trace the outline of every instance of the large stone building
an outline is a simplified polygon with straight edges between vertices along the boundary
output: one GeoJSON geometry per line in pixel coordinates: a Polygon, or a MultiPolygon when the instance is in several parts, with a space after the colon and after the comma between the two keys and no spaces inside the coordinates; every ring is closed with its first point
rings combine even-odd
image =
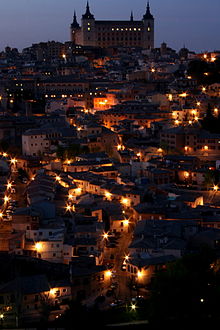
{"type": "Polygon", "coordinates": [[[147,49],[154,48],[154,18],[152,14],[151,14],[149,2],[147,4],[146,12],[143,17],[143,19],[139,21],[135,21],[133,18],[133,13],[131,13],[130,20],[126,21],[104,21],[95,20],[94,15],[90,13],[90,8],[87,1],[86,13],[82,17],[81,26],[77,23],[76,13],[74,13],[73,22],[70,27],[71,33],[71,40],[76,44],[86,46],[105,47],[117,47],[121,46],[126,47],[141,47],[147,49]]]}

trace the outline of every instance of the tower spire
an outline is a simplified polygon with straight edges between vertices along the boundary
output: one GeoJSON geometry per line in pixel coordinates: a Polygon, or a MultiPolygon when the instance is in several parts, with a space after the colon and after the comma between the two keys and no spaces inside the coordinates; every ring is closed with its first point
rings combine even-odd
{"type": "Polygon", "coordinates": [[[133,11],[131,11],[130,21],[133,21],[133,11]]]}
{"type": "Polygon", "coordinates": [[[72,28],[79,28],[79,25],[77,21],[76,11],[74,9],[73,22],[71,25],[72,28]]]}
{"type": "Polygon", "coordinates": [[[73,22],[76,22],[77,20],[76,13],[75,9],[74,11],[73,22]]]}
{"type": "Polygon", "coordinates": [[[149,0],[147,2],[147,6],[145,16],[144,14],[143,19],[154,19],[153,15],[151,13],[150,8],[150,4],[149,0]]]}
{"type": "Polygon", "coordinates": [[[94,17],[91,13],[90,10],[89,1],[87,1],[86,10],[86,12],[83,16],[84,19],[94,19],[94,17]]]}

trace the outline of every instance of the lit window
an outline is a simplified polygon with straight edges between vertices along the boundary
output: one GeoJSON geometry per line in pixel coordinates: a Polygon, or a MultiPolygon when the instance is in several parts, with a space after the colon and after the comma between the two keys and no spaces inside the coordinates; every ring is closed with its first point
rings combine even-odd
{"type": "Polygon", "coordinates": [[[148,32],[152,31],[151,30],[150,26],[149,28],[148,26],[148,32]]]}
{"type": "Polygon", "coordinates": [[[134,32],[135,31],[138,29],[134,28],[134,32]]]}
{"type": "Polygon", "coordinates": [[[90,29],[92,28],[88,27],[88,31],[92,30],[90,29]]]}

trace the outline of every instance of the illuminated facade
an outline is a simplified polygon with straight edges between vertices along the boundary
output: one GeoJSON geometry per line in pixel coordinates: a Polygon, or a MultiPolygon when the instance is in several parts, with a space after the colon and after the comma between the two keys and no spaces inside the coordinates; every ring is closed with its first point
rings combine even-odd
{"type": "Polygon", "coordinates": [[[121,46],[126,47],[141,47],[146,49],[150,49],[154,48],[154,18],[152,14],[151,14],[149,2],[147,4],[146,12],[143,17],[143,19],[139,21],[134,21],[132,12],[131,15],[130,20],[126,21],[101,21],[95,20],[94,16],[95,15],[91,14],[88,2],[87,1],[86,13],[82,17],[81,24],[81,28],[77,21],[76,13],[74,13],[73,22],[70,27],[71,33],[71,41],[79,45],[87,46],[104,47],[102,48],[111,47],[117,47],[121,46]]]}

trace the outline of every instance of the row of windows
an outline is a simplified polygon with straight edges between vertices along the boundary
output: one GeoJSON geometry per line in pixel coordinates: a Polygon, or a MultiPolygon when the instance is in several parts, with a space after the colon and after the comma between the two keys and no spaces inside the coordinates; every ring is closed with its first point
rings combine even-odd
{"type": "Polygon", "coordinates": [[[102,27],[104,28],[98,28],[98,31],[110,31],[111,28],[111,32],[112,31],[142,31],[142,29],[140,28],[135,28],[137,27],[131,28],[132,27],[127,28],[117,27],[118,28],[114,27],[110,28],[108,26],[108,28],[102,27]]]}
{"type": "MultiPolygon", "coordinates": [[[[220,146],[218,147],[212,146],[207,147],[212,150],[220,150],[220,146]]],[[[204,149],[204,148],[203,144],[201,147],[201,145],[196,148],[198,149],[204,149]]]]}
{"type": "Polygon", "coordinates": [[[134,41],[141,41],[141,37],[135,38],[137,37],[131,38],[133,37],[127,38],[121,37],[120,39],[118,38],[113,38],[115,37],[109,38],[111,37],[105,38],[106,37],[100,38],[99,36],[98,41],[111,41],[109,40],[113,41],[117,40],[115,41],[129,41],[127,40],[134,41]]]}
{"type": "Polygon", "coordinates": [[[139,36],[143,35],[139,32],[137,33],[129,33],[125,34],[115,33],[98,33],[98,37],[101,36],[113,36],[115,37],[119,35],[128,36],[139,36]]]}
{"type": "MultiPolygon", "coordinates": [[[[47,142],[44,144],[47,146],[50,144],[47,142]]],[[[39,145],[43,146],[43,144],[41,142],[39,145]]],[[[35,146],[38,146],[37,142],[36,144],[35,142],[35,146]]],[[[31,146],[34,146],[34,144],[31,144],[31,146]]],[[[23,143],[26,144],[26,141],[23,143]]]]}

